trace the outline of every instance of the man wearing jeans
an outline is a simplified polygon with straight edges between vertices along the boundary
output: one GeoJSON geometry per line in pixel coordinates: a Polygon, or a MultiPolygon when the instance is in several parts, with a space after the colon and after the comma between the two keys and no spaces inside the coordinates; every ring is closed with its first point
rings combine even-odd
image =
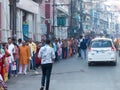
{"type": "Polygon", "coordinates": [[[39,50],[38,57],[41,58],[41,62],[42,72],[42,77],[41,86],[40,90],[44,90],[45,82],[46,80],[46,86],[45,90],[49,90],[50,77],[51,75],[52,67],[53,59],[55,59],[55,53],[52,47],[50,47],[50,40],[46,40],[46,45],[40,48],[42,49],[39,50]]]}
{"type": "Polygon", "coordinates": [[[83,60],[86,59],[87,47],[86,43],[84,38],[83,38],[80,44],[81,53],[81,57],[83,60]]]}
{"type": "Polygon", "coordinates": [[[32,57],[31,65],[31,69],[36,70],[36,63],[35,59],[36,49],[36,45],[32,40],[32,38],[30,38],[29,41],[29,45],[31,49],[32,53],[31,57],[32,55],[31,59],[32,57]]]}

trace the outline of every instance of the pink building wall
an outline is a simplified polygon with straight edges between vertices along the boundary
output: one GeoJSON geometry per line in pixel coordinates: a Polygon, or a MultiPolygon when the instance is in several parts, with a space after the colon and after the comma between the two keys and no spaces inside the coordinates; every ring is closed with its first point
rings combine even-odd
{"type": "Polygon", "coordinates": [[[40,6],[41,10],[41,15],[45,17],[45,1],[43,0],[40,6]]]}
{"type": "MultiPolygon", "coordinates": [[[[53,0],[49,0],[46,2],[44,1],[46,0],[44,0],[42,4],[41,3],[41,8],[42,12],[41,12],[44,17],[45,15],[45,23],[47,27],[47,31],[48,35],[52,30],[53,24],[53,0]]],[[[60,2],[65,4],[69,4],[70,2],[70,0],[54,0],[57,2],[55,3],[60,2]]],[[[67,6],[63,6],[67,9],[70,7],[67,6]]]]}
{"type": "Polygon", "coordinates": [[[45,19],[45,23],[47,27],[47,34],[50,34],[52,28],[53,22],[53,0],[48,0],[47,2],[45,1],[44,0],[41,6],[44,13],[45,19]]]}
{"type": "Polygon", "coordinates": [[[1,27],[2,29],[1,25],[2,21],[1,23],[2,11],[1,7],[2,9],[1,5],[1,1],[0,4],[0,41],[2,37],[1,34],[1,27]]]}

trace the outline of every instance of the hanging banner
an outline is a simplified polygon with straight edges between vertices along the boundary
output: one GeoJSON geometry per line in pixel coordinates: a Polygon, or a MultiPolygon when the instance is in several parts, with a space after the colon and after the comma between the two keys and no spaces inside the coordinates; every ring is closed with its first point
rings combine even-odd
{"type": "Polygon", "coordinates": [[[22,27],[23,33],[23,39],[26,41],[28,41],[29,37],[29,26],[28,22],[24,22],[22,27]]]}

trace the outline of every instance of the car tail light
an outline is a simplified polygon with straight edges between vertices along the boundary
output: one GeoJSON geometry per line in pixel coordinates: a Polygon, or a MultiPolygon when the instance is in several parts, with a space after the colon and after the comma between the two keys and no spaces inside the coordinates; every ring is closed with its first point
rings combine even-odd
{"type": "Polygon", "coordinates": [[[111,50],[114,51],[116,50],[115,47],[111,47],[111,50]]]}
{"type": "Polygon", "coordinates": [[[91,48],[88,48],[89,53],[91,50],[91,48]]]}

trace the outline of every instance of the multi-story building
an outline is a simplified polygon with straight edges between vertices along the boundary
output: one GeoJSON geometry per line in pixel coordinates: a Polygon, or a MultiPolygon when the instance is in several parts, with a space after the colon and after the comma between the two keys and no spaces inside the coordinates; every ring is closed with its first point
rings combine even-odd
{"type": "Polygon", "coordinates": [[[80,9],[81,5],[80,0],[71,0],[71,9],[70,7],[71,11],[71,16],[70,23],[70,27],[68,31],[69,38],[70,37],[78,37],[80,34],[80,23],[81,19],[80,14],[80,9]]]}
{"type": "Polygon", "coordinates": [[[7,38],[10,37],[16,37],[16,39],[20,38],[24,39],[24,40],[29,38],[33,38],[33,40],[38,41],[42,40],[41,39],[41,36],[45,33],[47,32],[44,32],[43,34],[43,28],[45,31],[45,27],[46,27],[44,23],[45,16],[44,15],[46,14],[40,14],[45,12],[42,11],[42,0],[4,0],[0,0],[0,13],[1,11],[0,16],[0,39],[3,41],[7,41],[7,38]],[[43,25],[40,24],[42,23],[43,25]],[[16,1],[16,3],[14,2],[16,1]],[[14,9],[13,7],[14,5],[14,9]]]}
{"type": "Polygon", "coordinates": [[[10,20],[9,16],[10,18],[9,11],[9,0],[0,0],[0,40],[5,41],[7,41],[7,37],[11,36],[10,24],[10,20]]]}
{"type": "Polygon", "coordinates": [[[45,0],[43,0],[40,6],[40,10],[41,14],[40,12],[41,19],[40,17],[41,21],[41,25],[39,26],[41,26],[40,30],[42,35],[41,34],[41,39],[46,39],[47,31],[47,26],[45,22],[46,19],[45,14],[45,2],[46,4],[45,0]]]}
{"type": "Polygon", "coordinates": [[[16,30],[17,38],[19,38],[23,37],[23,39],[26,39],[28,37],[33,38],[33,40],[38,40],[36,41],[40,40],[40,32],[41,34],[40,27],[41,22],[40,19],[40,12],[39,3],[35,2],[31,0],[19,0],[21,1],[17,2],[17,23],[16,30]]]}
{"type": "Polygon", "coordinates": [[[70,13],[69,12],[70,0],[54,0],[53,4],[54,8],[53,17],[54,15],[53,19],[54,17],[53,25],[54,23],[53,27],[54,31],[53,31],[56,38],[65,39],[68,37],[68,33],[69,23],[70,25],[69,21],[69,17],[70,13]]]}
{"type": "Polygon", "coordinates": [[[115,32],[115,21],[116,23],[115,18],[115,13],[112,12],[107,10],[107,8],[108,6],[104,4],[103,3],[104,0],[96,1],[98,2],[87,0],[82,0],[82,4],[80,5],[82,5],[82,9],[79,10],[82,10],[82,20],[83,18],[82,23],[84,32],[94,31],[95,33],[100,34],[101,34],[101,33],[106,35],[108,34],[112,34],[112,32],[115,32]]]}
{"type": "Polygon", "coordinates": [[[53,0],[45,0],[45,12],[44,10],[45,14],[45,22],[47,30],[47,34],[46,32],[47,37],[51,37],[51,33],[52,25],[52,17],[53,19],[52,15],[53,17],[52,11],[53,7],[52,4],[53,0]]]}

